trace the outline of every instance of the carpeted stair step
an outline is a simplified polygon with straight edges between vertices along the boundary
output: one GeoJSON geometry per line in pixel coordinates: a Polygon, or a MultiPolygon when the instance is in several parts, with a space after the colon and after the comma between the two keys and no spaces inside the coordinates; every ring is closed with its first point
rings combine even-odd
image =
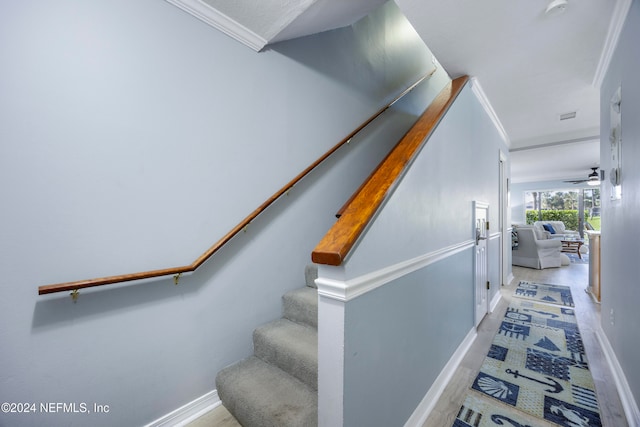
{"type": "Polygon", "coordinates": [[[217,391],[224,405],[244,427],[290,427],[317,426],[317,392],[297,379],[278,368],[253,356],[221,371],[216,378],[217,391]]]}
{"type": "Polygon", "coordinates": [[[305,324],[317,329],[318,307],[318,296],[317,289],[309,287],[304,287],[288,292],[282,297],[283,301],[283,317],[290,320],[298,323],[305,324]]]}
{"type": "Polygon", "coordinates": [[[315,281],[318,277],[318,266],[315,264],[310,264],[305,267],[305,278],[306,286],[313,288],[317,288],[315,281]]]}
{"type": "Polygon", "coordinates": [[[313,389],[317,391],[318,355],[318,342],[317,330],[309,326],[299,324],[286,319],[280,319],[258,327],[253,333],[254,347],[254,355],[266,362],[272,364],[300,380],[313,389]]]}

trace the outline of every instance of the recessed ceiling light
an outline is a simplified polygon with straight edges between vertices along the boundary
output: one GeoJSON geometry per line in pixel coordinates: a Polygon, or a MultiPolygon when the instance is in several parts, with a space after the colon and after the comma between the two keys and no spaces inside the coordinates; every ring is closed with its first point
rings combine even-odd
{"type": "Polygon", "coordinates": [[[568,0],[552,0],[548,5],[545,11],[547,15],[560,13],[564,11],[566,8],[568,4],[568,0]]]}
{"type": "Polygon", "coordinates": [[[576,112],[574,111],[575,112],[571,112],[563,114],[560,115],[560,119],[561,121],[564,120],[572,119],[576,117],[576,112]]]}

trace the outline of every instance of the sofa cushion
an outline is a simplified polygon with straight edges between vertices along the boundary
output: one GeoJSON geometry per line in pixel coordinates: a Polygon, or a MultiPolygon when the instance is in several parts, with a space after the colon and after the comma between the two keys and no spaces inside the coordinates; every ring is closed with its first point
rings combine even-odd
{"type": "Polygon", "coordinates": [[[543,227],[544,229],[552,234],[556,234],[556,232],[554,228],[551,224],[543,224],[543,227]]]}
{"type": "Polygon", "coordinates": [[[548,238],[552,237],[556,238],[564,236],[573,236],[577,237],[579,235],[577,231],[570,230],[566,230],[564,223],[561,221],[535,221],[534,226],[543,233],[547,233],[548,238]],[[544,227],[545,224],[549,225],[555,230],[555,234],[551,237],[551,232],[547,231],[544,227]]]}
{"type": "Polygon", "coordinates": [[[557,234],[564,234],[565,232],[565,226],[563,222],[561,221],[550,221],[549,224],[553,227],[557,234]]]}
{"type": "Polygon", "coordinates": [[[545,240],[549,238],[549,233],[543,230],[541,230],[537,228],[535,228],[534,231],[535,236],[537,240],[545,240]]]}

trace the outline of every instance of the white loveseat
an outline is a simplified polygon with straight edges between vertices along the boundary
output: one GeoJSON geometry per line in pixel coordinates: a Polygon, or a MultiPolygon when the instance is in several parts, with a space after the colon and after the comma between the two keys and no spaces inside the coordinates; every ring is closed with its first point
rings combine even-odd
{"type": "Polygon", "coordinates": [[[562,253],[561,255],[562,242],[557,239],[545,239],[535,226],[528,225],[514,227],[517,234],[517,248],[515,245],[512,251],[512,264],[518,266],[540,269],[559,267],[562,265],[562,253]],[[539,240],[538,236],[542,237],[539,240]]]}
{"type": "Polygon", "coordinates": [[[538,231],[542,233],[548,238],[560,238],[565,236],[570,237],[579,237],[579,232],[572,230],[566,230],[563,221],[536,221],[533,225],[538,231]],[[556,233],[552,233],[544,228],[544,225],[550,225],[556,233]]]}

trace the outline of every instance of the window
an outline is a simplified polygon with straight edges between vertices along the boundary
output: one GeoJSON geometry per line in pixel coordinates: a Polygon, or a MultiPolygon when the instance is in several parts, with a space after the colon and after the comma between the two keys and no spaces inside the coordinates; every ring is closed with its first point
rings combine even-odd
{"type": "Polygon", "coordinates": [[[591,227],[596,230],[600,230],[600,188],[586,188],[584,189],[568,189],[564,190],[534,191],[525,192],[525,204],[526,220],[528,224],[538,221],[562,221],[568,230],[577,230],[582,233],[584,229],[591,227]],[[582,214],[580,211],[582,206],[582,214]]]}

